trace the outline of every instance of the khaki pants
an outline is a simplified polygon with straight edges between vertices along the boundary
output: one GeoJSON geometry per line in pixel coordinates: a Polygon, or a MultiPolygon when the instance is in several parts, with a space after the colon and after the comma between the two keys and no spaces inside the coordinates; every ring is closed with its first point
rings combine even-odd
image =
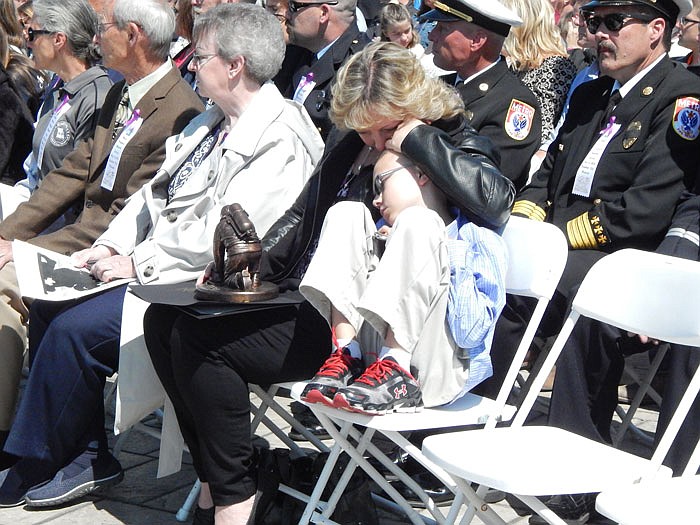
{"type": "Polygon", "coordinates": [[[9,430],[14,413],[27,338],[27,332],[26,321],[28,317],[28,310],[21,298],[16,275],[14,263],[10,262],[0,272],[0,430],[9,430]]]}
{"type": "Polygon", "coordinates": [[[299,289],[330,324],[331,304],[347,318],[356,330],[366,364],[375,359],[390,326],[397,342],[411,354],[411,365],[420,383],[425,406],[435,406],[447,403],[460,394],[468,378],[468,361],[456,359],[456,347],[445,320],[450,280],[450,271],[445,243],[445,225],[436,213],[428,209],[415,207],[404,210],[397,219],[380,261],[373,252],[372,237],[376,229],[369,212],[361,202],[341,202],[332,207],[326,216],[317,249],[299,289]]]}

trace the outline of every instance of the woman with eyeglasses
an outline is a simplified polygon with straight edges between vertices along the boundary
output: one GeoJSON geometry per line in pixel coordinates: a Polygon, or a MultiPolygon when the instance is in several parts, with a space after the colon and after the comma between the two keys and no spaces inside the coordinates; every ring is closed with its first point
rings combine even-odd
{"type": "Polygon", "coordinates": [[[700,76],[700,53],[699,48],[700,44],[699,40],[700,34],[700,0],[694,0],[691,11],[685,16],[680,18],[678,25],[680,32],[678,40],[679,45],[691,50],[689,54],[685,56],[683,60],[687,66],[688,71],[700,76]]]}
{"type": "MultiPolygon", "coordinates": [[[[97,48],[93,41],[98,23],[97,15],[86,0],[34,0],[32,17],[27,24],[25,31],[36,67],[54,73],[42,105],[39,110],[32,142],[32,151],[24,163],[25,177],[12,189],[18,203],[27,199],[48,173],[61,165],[65,156],[75,149],[79,143],[93,134],[100,108],[112,83],[105,69],[98,65],[100,58],[97,48]]],[[[69,211],[64,215],[62,223],[74,221],[76,214],[69,211]]],[[[7,217],[13,210],[2,209],[3,217],[7,217]]]]}
{"type": "MultiPolygon", "coordinates": [[[[333,90],[332,117],[337,127],[330,132],[323,157],[299,197],[263,238],[262,278],[277,282],[283,290],[297,289],[316,250],[323,221],[330,206],[342,201],[357,201],[372,209],[373,191],[372,171],[380,152],[389,149],[398,150],[424,171],[434,175],[434,183],[472,222],[497,230],[506,223],[514,194],[512,184],[496,169],[496,152],[488,139],[479,136],[466,122],[460,96],[437,79],[428,79],[411,52],[392,43],[375,43],[352,57],[340,70],[333,90]]],[[[194,523],[214,523],[226,525],[248,523],[257,486],[250,429],[248,383],[265,384],[311,378],[332,351],[330,326],[308,301],[297,305],[200,320],[195,319],[169,306],[151,305],[144,321],[146,341],[156,371],[175,406],[179,422],[203,485],[194,523]]],[[[373,220],[380,218],[375,208],[373,220]]]]}

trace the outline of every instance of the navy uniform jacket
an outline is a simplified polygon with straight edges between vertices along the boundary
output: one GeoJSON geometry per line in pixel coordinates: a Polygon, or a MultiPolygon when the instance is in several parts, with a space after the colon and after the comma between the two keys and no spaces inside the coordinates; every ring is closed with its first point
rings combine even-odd
{"type": "Polygon", "coordinates": [[[615,108],[613,115],[621,127],[607,146],[596,168],[589,197],[573,195],[573,184],[579,167],[599,135],[600,125],[614,81],[608,76],[582,84],[573,94],[568,115],[556,139],[551,145],[541,168],[534,176],[532,182],[517,197],[512,213],[553,223],[565,233],[570,247],[568,270],[578,260],[582,263],[575,271],[576,276],[570,283],[578,283],[592,262],[604,254],[623,248],[654,250],[667,232],[677,201],[684,188],[692,186],[700,159],[700,79],[665,57],[634,86],[615,108]]]}
{"type": "MultiPolygon", "coordinates": [[[[516,190],[520,190],[527,181],[531,158],[539,148],[541,140],[541,114],[539,104],[534,94],[508,69],[505,60],[501,59],[498,63],[466,84],[462,82],[457,88],[465,104],[470,125],[480,133],[490,138],[497,147],[501,157],[500,167],[503,174],[513,182],[516,190]],[[530,119],[526,121],[519,119],[519,102],[527,106],[526,112],[531,112],[533,116],[523,115],[530,119]]],[[[448,84],[454,85],[456,75],[443,77],[448,84]]]]}
{"type": "Polygon", "coordinates": [[[360,32],[354,21],[348,28],[332,45],[319,60],[312,60],[310,64],[299,69],[292,75],[292,81],[288,88],[282,94],[287,98],[293,98],[296,89],[302,77],[312,72],[315,85],[304,101],[304,105],[312,120],[316,125],[320,133],[325,140],[332,126],[328,113],[330,106],[330,94],[331,83],[336,73],[348,57],[362,50],[370,41],[366,34],[360,32]]]}

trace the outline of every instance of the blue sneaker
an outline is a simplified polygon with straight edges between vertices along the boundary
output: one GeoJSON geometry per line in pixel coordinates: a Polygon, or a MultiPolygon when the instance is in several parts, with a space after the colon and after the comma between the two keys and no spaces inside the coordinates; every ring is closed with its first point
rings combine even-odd
{"type": "Polygon", "coordinates": [[[119,483],[123,478],[123,471],[121,465],[110,453],[98,455],[97,459],[90,461],[87,467],[81,465],[80,459],[85,459],[80,456],[70,464],[59,471],[51,480],[28,491],[25,497],[27,507],[50,507],[64,504],[90,493],[99,488],[106,487],[119,483]]]}

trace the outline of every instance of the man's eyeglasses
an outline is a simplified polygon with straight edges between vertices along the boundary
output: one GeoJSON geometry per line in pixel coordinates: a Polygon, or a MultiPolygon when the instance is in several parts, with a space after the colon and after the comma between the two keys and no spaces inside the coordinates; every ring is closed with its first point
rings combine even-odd
{"type": "Polygon", "coordinates": [[[700,20],[696,20],[686,17],[682,17],[681,20],[681,24],[684,25],[689,25],[696,24],[700,23],[700,20]]]}
{"type": "Polygon", "coordinates": [[[597,16],[584,12],[583,14],[588,31],[592,34],[595,34],[598,30],[601,24],[604,23],[607,29],[613,32],[620,31],[628,20],[635,20],[647,23],[651,22],[654,18],[649,16],[637,15],[633,15],[622,13],[614,13],[601,16],[597,16]]]}
{"type": "Polygon", "coordinates": [[[334,0],[322,2],[321,1],[305,2],[299,2],[294,0],[290,0],[289,5],[289,9],[291,13],[296,13],[300,10],[310,6],[327,5],[337,5],[339,0],[334,0]]]}
{"type": "Polygon", "coordinates": [[[394,173],[400,170],[408,168],[405,166],[399,166],[392,169],[377,174],[374,178],[373,184],[374,194],[377,198],[383,191],[384,185],[386,180],[394,173]]]}
{"type": "Polygon", "coordinates": [[[195,52],[192,56],[191,63],[192,67],[199,68],[203,67],[210,60],[217,55],[216,53],[210,54],[199,54],[195,52]]]}
{"type": "Polygon", "coordinates": [[[29,42],[33,42],[37,36],[44,34],[51,34],[54,32],[43,29],[34,29],[30,27],[26,29],[27,33],[27,39],[29,42]]]}
{"type": "Polygon", "coordinates": [[[110,26],[113,26],[118,24],[115,22],[102,22],[98,24],[97,31],[100,35],[105,33],[110,26]]]}

